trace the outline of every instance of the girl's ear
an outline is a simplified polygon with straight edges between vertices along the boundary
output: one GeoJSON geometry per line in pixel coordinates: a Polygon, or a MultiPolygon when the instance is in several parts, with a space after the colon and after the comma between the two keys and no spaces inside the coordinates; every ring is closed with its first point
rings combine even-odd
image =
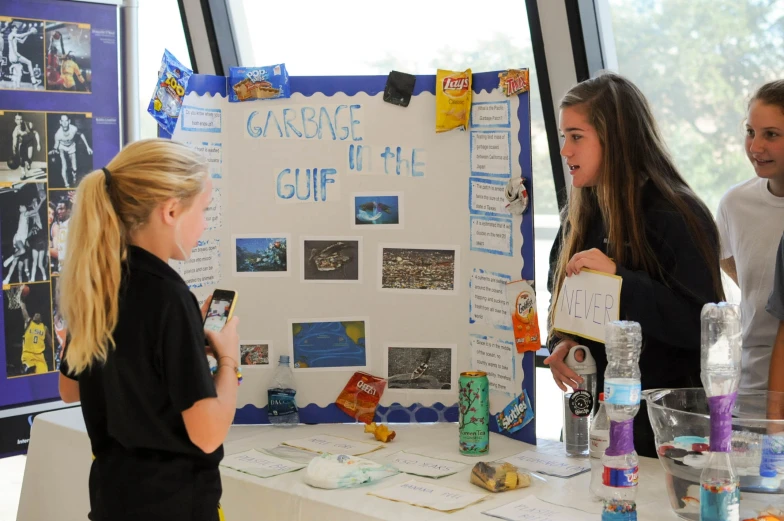
{"type": "Polygon", "coordinates": [[[160,207],[159,211],[161,212],[161,218],[163,222],[169,225],[174,225],[182,212],[182,205],[178,199],[171,198],[163,203],[160,207]]]}

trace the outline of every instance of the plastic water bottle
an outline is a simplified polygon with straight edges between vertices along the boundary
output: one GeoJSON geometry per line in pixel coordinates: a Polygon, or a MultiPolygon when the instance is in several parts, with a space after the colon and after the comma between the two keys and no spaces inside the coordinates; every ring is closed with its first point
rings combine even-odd
{"type": "Polygon", "coordinates": [[[298,410],[295,399],[296,391],[293,375],[290,365],[290,360],[288,355],[281,355],[279,361],[279,365],[274,374],[272,383],[268,389],[268,417],[271,424],[278,426],[292,427],[299,424],[299,417],[298,410]]]}
{"type": "Polygon", "coordinates": [[[641,394],[639,360],[642,342],[641,326],[636,322],[624,321],[615,321],[607,325],[605,342],[608,364],[605,374],[604,403],[610,423],[610,443],[602,458],[603,471],[601,496],[604,501],[602,521],[614,520],[637,521],[636,498],[638,479],[638,457],[633,444],[633,419],[639,410],[641,394]]]}
{"type": "Polygon", "coordinates": [[[604,393],[599,393],[599,407],[596,414],[593,419],[590,434],[591,481],[590,484],[590,490],[593,496],[597,498],[601,498],[602,490],[603,466],[601,461],[605,451],[609,445],[609,432],[610,426],[604,403],[604,393]]]}
{"type": "Polygon", "coordinates": [[[738,521],[740,517],[740,496],[739,477],[731,458],[732,424],[732,412],[741,378],[741,354],[742,346],[740,309],[738,305],[723,302],[718,304],[705,304],[701,314],[701,378],[706,394],[710,411],[710,457],[701,474],[700,504],[701,510],[701,521],[738,521]]]}
{"type": "Polygon", "coordinates": [[[588,348],[578,345],[571,348],[564,359],[566,365],[583,378],[583,382],[579,384],[573,393],[567,393],[564,397],[564,429],[565,451],[568,456],[585,456],[589,454],[591,422],[596,400],[596,364],[588,348]]]}

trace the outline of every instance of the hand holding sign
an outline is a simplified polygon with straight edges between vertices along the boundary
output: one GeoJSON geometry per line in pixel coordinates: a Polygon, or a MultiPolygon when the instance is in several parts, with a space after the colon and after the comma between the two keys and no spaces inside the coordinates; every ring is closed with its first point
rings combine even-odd
{"type": "Polygon", "coordinates": [[[567,264],[566,269],[566,275],[571,276],[580,273],[582,269],[588,269],[615,276],[617,268],[615,262],[598,249],[592,247],[592,249],[576,253],[567,264]]]}
{"type": "Polygon", "coordinates": [[[565,278],[557,299],[553,328],[556,330],[604,343],[605,339],[605,324],[619,319],[621,282],[621,277],[598,272],[581,266],[585,262],[595,262],[596,258],[582,257],[579,259],[570,261],[569,266],[574,270],[580,269],[579,273],[565,278]]]}

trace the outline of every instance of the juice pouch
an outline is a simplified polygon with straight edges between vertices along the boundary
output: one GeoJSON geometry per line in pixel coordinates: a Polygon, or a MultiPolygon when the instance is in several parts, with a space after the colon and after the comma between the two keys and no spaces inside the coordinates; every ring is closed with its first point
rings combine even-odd
{"type": "Polygon", "coordinates": [[[382,378],[377,377],[363,372],[355,372],[341,393],[336,401],[336,405],[344,412],[357,420],[367,424],[373,422],[375,412],[386,385],[386,381],[382,378]]]}
{"type": "Polygon", "coordinates": [[[284,63],[262,67],[231,67],[229,77],[229,102],[236,102],[250,101],[263,99],[290,98],[290,92],[289,77],[284,63]]]}
{"type": "Polygon", "coordinates": [[[469,122],[472,96],[472,74],[470,69],[462,72],[449,71],[438,69],[436,80],[436,133],[446,132],[458,128],[466,131],[469,122]]]}
{"type": "Polygon", "coordinates": [[[512,319],[513,332],[518,353],[523,353],[527,351],[538,351],[541,347],[535,292],[528,282],[524,280],[520,280],[507,283],[506,288],[507,298],[510,308],[510,312],[512,319]]]}
{"type": "Polygon", "coordinates": [[[148,111],[164,130],[173,135],[186,92],[188,82],[193,72],[180,63],[169,51],[165,50],[159,71],[158,81],[155,90],[148,106],[148,111]]]}

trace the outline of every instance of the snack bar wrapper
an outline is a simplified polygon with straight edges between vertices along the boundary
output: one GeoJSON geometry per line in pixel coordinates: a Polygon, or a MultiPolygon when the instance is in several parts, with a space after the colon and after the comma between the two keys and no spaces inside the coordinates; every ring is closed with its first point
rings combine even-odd
{"type": "Polygon", "coordinates": [[[535,292],[527,280],[519,280],[506,283],[506,293],[512,319],[513,331],[517,353],[523,353],[527,351],[538,351],[541,345],[535,292]]]}
{"type": "Polygon", "coordinates": [[[499,85],[507,97],[526,92],[530,89],[529,74],[529,69],[510,69],[506,71],[499,73],[499,85]]]}
{"type": "Polygon", "coordinates": [[[531,421],[534,416],[529,399],[525,390],[515,398],[505,407],[503,411],[495,415],[499,432],[506,432],[510,434],[514,433],[521,429],[531,421]]]}
{"type": "Polygon", "coordinates": [[[507,462],[479,462],[473,467],[470,478],[471,483],[495,493],[527,487],[531,485],[531,477],[527,472],[522,472],[515,466],[507,462]]]}
{"type": "Polygon", "coordinates": [[[465,131],[468,127],[472,100],[472,76],[471,69],[461,72],[438,69],[436,80],[436,133],[446,132],[458,128],[465,131]]]}
{"type": "Polygon", "coordinates": [[[261,67],[234,67],[230,68],[228,93],[230,102],[238,102],[282,98],[290,98],[290,92],[289,77],[284,63],[261,67]]]}
{"type": "Polygon", "coordinates": [[[188,82],[193,72],[178,61],[169,51],[165,50],[159,71],[158,80],[155,90],[148,106],[148,111],[164,130],[172,134],[175,129],[187,88],[188,82]]]}
{"type": "Polygon", "coordinates": [[[373,421],[378,404],[386,386],[386,381],[382,378],[377,377],[363,372],[355,372],[337,399],[336,404],[341,410],[353,418],[364,423],[369,424],[373,421]]]}

